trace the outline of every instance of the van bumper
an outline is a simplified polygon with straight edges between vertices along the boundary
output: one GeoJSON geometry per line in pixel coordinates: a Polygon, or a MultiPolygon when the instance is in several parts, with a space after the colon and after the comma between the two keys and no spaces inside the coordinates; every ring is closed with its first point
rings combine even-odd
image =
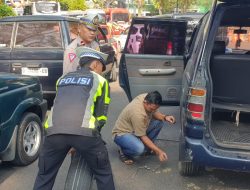
{"type": "Polygon", "coordinates": [[[219,147],[214,147],[210,145],[203,139],[194,139],[186,137],[185,138],[185,152],[187,153],[186,158],[188,157],[188,159],[194,163],[199,165],[202,166],[207,166],[217,168],[232,170],[241,171],[250,171],[250,152],[243,151],[241,150],[237,150],[227,149],[219,147]]]}

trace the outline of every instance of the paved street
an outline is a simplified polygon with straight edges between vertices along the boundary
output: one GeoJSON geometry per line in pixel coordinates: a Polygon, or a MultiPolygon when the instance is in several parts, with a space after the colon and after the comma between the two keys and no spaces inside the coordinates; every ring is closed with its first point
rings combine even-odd
{"type": "MultiPolygon", "coordinates": [[[[210,170],[205,172],[201,176],[189,178],[180,176],[177,169],[178,161],[178,135],[180,128],[179,121],[178,123],[173,126],[163,128],[157,141],[157,144],[167,152],[169,159],[168,163],[160,163],[156,156],[148,156],[143,158],[138,162],[131,166],[127,166],[121,163],[118,157],[117,148],[111,138],[111,130],[117,117],[123,108],[128,102],[124,93],[117,83],[111,83],[111,93],[112,101],[109,112],[109,120],[104,130],[102,131],[103,137],[107,144],[112,165],[117,190],[200,190],[245,190],[250,189],[250,173],[241,173],[229,171],[214,171],[210,170]]],[[[32,188],[37,170],[37,161],[31,165],[26,167],[15,167],[5,164],[0,164],[0,190],[30,190],[32,188]]],[[[69,163],[69,157],[67,157],[59,173],[53,190],[61,190],[63,189],[69,163]]],[[[178,116],[179,111],[177,107],[166,108],[165,107],[160,109],[168,114],[176,115],[178,122],[179,120],[178,116]]],[[[97,189],[94,186],[93,189],[97,189]]]]}

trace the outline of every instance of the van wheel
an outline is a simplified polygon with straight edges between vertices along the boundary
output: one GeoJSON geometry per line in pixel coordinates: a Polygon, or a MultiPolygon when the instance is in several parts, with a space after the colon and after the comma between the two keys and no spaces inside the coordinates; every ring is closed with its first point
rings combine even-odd
{"type": "Polygon", "coordinates": [[[117,60],[114,60],[114,62],[110,75],[110,80],[111,82],[115,82],[116,81],[118,76],[116,75],[118,75],[117,72],[117,67],[118,69],[117,64],[117,60]]]}
{"type": "Polygon", "coordinates": [[[203,169],[203,167],[196,165],[192,162],[189,161],[185,162],[179,161],[178,164],[179,173],[183,176],[194,176],[200,174],[203,169]]]}
{"type": "Polygon", "coordinates": [[[23,115],[22,119],[18,128],[16,144],[16,149],[15,158],[12,162],[16,165],[24,166],[30,164],[37,159],[40,148],[42,143],[42,138],[43,132],[41,121],[39,117],[36,114],[32,113],[27,113],[23,115]]]}

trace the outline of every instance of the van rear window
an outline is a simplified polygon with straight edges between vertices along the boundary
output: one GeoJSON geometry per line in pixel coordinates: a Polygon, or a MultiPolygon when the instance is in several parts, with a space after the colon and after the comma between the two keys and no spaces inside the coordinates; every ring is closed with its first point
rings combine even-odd
{"type": "Polygon", "coordinates": [[[166,23],[151,22],[147,23],[141,23],[143,24],[137,23],[133,24],[130,28],[129,34],[127,39],[127,43],[125,51],[131,54],[144,54],[167,55],[183,55],[185,49],[186,27],[186,23],[176,23],[172,22],[166,23]]]}

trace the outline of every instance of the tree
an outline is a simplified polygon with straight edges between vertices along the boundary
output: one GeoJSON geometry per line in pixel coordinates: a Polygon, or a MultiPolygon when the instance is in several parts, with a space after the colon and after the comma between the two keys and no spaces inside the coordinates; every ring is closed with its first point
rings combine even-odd
{"type": "Polygon", "coordinates": [[[141,16],[142,15],[143,7],[144,9],[145,0],[135,0],[133,1],[137,4],[138,12],[138,16],[141,16]]]}
{"type": "Polygon", "coordinates": [[[4,4],[0,4],[0,18],[8,16],[15,16],[16,15],[12,8],[12,7],[9,6],[4,4]]]}
{"type": "Polygon", "coordinates": [[[197,3],[197,0],[179,0],[179,7],[183,13],[187,12],[188,9],[192,6],[197,3]]]}
{"type": "Polygon", "coordinates": [[[212,0],[197,0],[197,3],[196,3],[198,7],[199,7],[201,12],[206,13],[209,9],[210,11],[210,9],[212,5],[212,0]]]}
{"type": "Polygon", "coordinates": [[[106,1],[102,0],[92,0],[95,5],[95,8],[99,8],[101,9],[113,7],[117,7],[117,5],[124,3],[120,0],[104,0],[106,1]]]}
{"type": "MultiPolygon", "coordinates": [[[[193,5],[200,0],[152,0],[154,6],[159,10],[159,14],[162,14],[166,12],[172,12],[176,9],[174,8],[179,8],[177,9],[182,11],[180,12],[185,12],[193,5]]],[[[204,2],[207,0],[203,0],[204,2]]]]}
{"type": "Polygon", "coordinates": [[[156,9],[157,8],[159,10],[159,14],[162,14],[166,12],[172,12],[177,5],[179,0],[152,0],[152,2],[156,9]]]}
{"type": "Polygon", "coordinates": [[[58,3],[59,1],[62,9],[63,10],[85,10],[87,7],[85,1],[86,0],[58,0],[58,3]]]}

